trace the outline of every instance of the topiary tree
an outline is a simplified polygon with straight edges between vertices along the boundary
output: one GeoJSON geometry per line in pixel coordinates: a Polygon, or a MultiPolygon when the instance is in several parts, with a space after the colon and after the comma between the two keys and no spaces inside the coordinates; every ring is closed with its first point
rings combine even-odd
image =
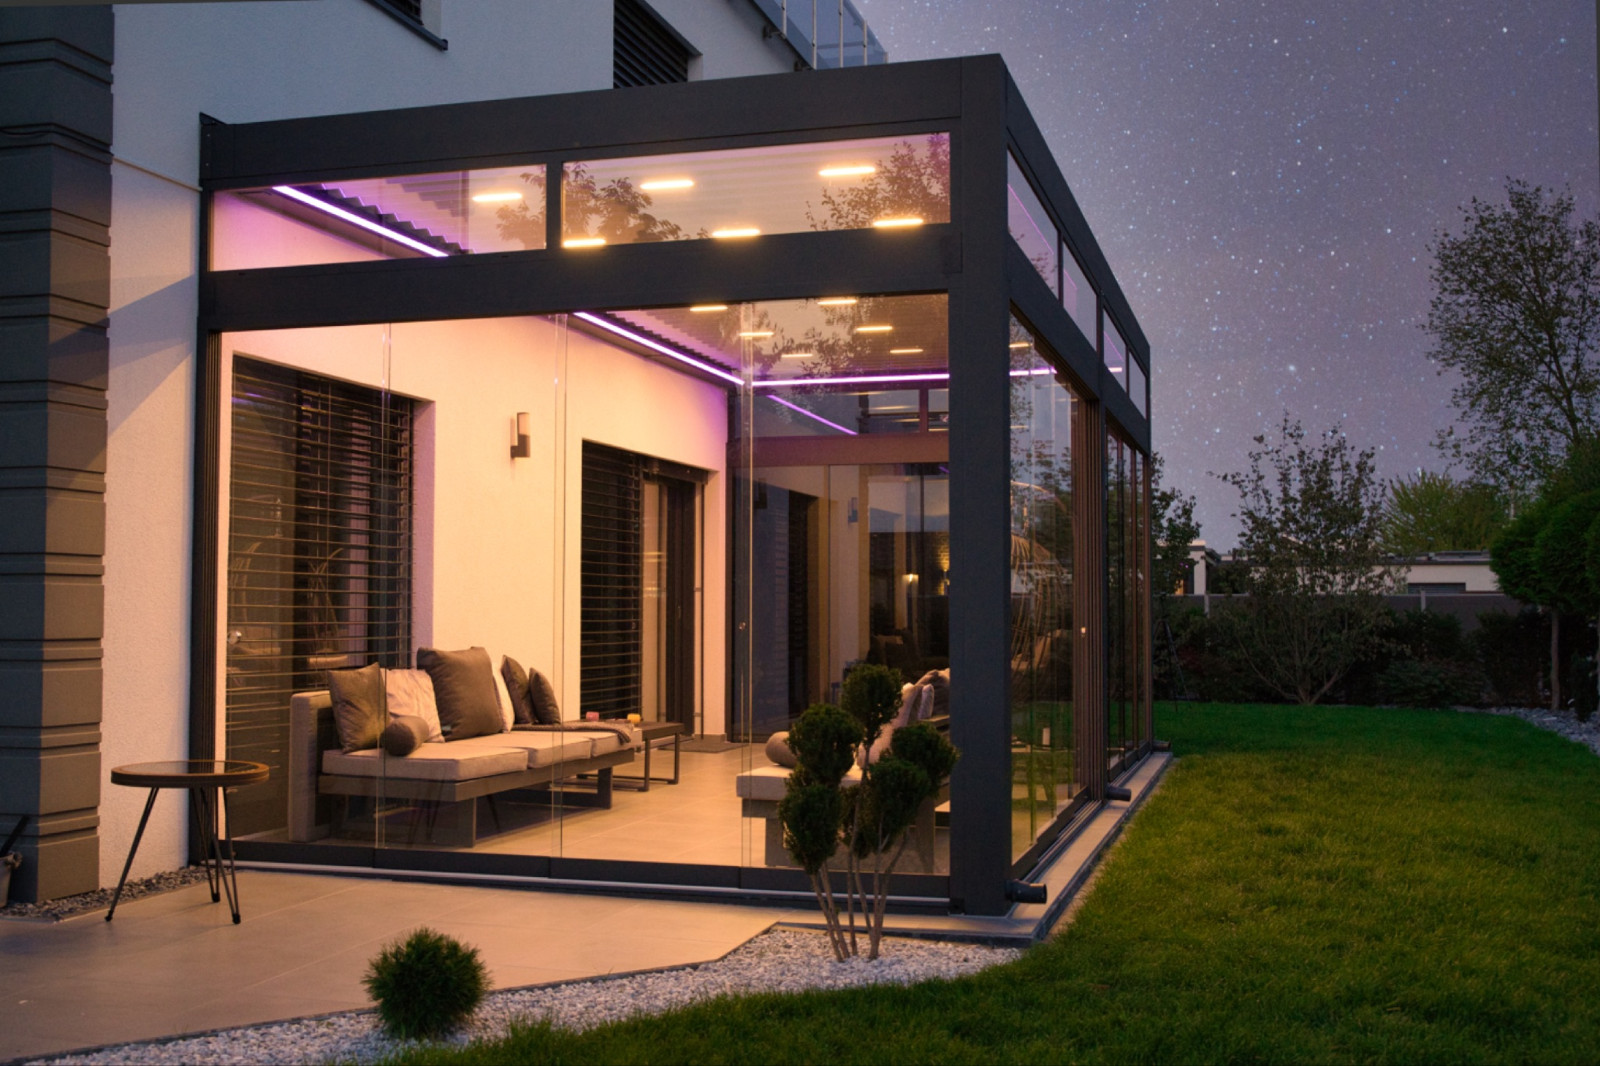
{"type": "Polygon", "coordinates": [[[811,705],[793,725],[786,740],[798,763],[788,779],[784,798],[779,802],[778,815],[783,831],[785,848],[807,874],[819,903],[836,958],[841,961],[854,954],[853,927],[848,942],[832,888],[829,864],[840,846],[846,796],[840,784],[854,762],[863,734],[860,724],[839,707],[820,703],[811,705]]]}
{"type": "Polygon", "coordinates": [[[840,707],[814,703],[795,724],[787,740],[798,761],[778,810],[786,849],[808,874],[838,961],[860,954],[855,919],[858,907],[868,933],[868,961],[878,958],[891,876],[906,847],[909,832],[922,806],[942,789],[959,755],[944,736],[927,724],[910,724],[895,731],[886,749],[874,759],[872,749],[900,706],[899,672],[877,665],[863,663],[845,678],[840,707]],[[842,917],[832,886],[830,864],[842,845],[846,850],[846,891],[842,917]],[[844,778],[856,761],[863,767],[859,785],[845,785],[844,778]]]}

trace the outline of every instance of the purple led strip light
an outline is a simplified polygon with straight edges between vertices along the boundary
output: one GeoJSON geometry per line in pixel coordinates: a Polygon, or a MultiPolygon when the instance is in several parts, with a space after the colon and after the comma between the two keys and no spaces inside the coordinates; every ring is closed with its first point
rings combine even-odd
{"type": "Polygon", "coordinates": [[[737,386],[743,386],[743,381],[740,377],[712,364],[695,358],[588,312],[574,312],[577,317],[615,334],[737,386]]]}
{"type": "Polygon", "coordinates": [[[438,258],[448,257],[449,253],[430,246],[415,239],[313,196],[291,186],[280,185],[272,187],[274,192],[312,207],[430,256],[438,258]]]}
{"type": "MultiPolygon", "coordinates": [[[[738,386],[744,385],[742,379],[714,365],[695,358],[659,343],[648,337],[622,327],[610,321],[587,312],[576,312],[576,316],[617,335],[624,337],[669,357],[738,386]]],[[[849,435],[857,435],[854,431],[830,421],[804,408],[778,397],[767,397],[774,401],[814,420],[823,425],[849,435]]]]}

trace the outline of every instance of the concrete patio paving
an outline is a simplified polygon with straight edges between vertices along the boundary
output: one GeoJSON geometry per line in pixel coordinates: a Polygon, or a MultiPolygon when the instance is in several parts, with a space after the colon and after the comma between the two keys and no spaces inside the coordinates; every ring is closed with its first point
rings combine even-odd
{"type": "Polygon", "coordinates": [[[368,961],[385,944],[424,924],[479,948],[496,989],[695,963],[719,957],[796,911],[724,904],[655,900],[246,870],[239,871],[244,922],[233,926],[225,903],[213,905],[205,883],[120,905],[111,924],[99,910],[60,922],[0,920],[0,1059],[40,1056],[80,1048],[371,1006],[360,980],[368,961]]]}
{"type": "MultiPolygon", "coordinates": [[[[819,924],[814,905],[761,906],[353,877],[241,868],[239,878],[243,923],[233,925],[226,903],[213,903],[204,882],[168,893],[121,903],[111,924],[99,909],[62,922],[0,919],[0,1060],[41,1057],[75,1049],[233,1027],[371,1006],[361,982],[367,963],[386,944],[425,924],[479,949],[495,990],[691,964],[719,958],[776,923],[803,928],[819,924]]],[[[1004,916],[890,914],[885,928],[892,934],[1026,946],[1048,935],[1141,804],[1154,792],[1173,757],[1164,752],[1146,760],[1122,781],[1132,798],[1104,804],[1034,872],[1048,888],[1047,904],[1017,904],[1004,916]]]]}

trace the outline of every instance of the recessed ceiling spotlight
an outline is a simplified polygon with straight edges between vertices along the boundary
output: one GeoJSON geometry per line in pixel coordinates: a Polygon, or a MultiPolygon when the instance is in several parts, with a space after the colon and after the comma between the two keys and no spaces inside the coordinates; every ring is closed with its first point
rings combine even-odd
{"type": "Polygon", "coordinates": [[[520,201],[525,198],[520,191],[510,191],[488,192],[476,194],[470,198],[476,203],[500,203],[520,201]]]}
{"type": "Polygon", "coordinates": [[[876,167],[872,165],[841,165],[828,167],[819,170],[819,176],[826,178],[834,178],[870,175],[876,173],[876,167]]]}
{"type": "Polygon", "coordinates": [[[715,230],[710,234],[714,238],[722,239],[735,238],[745,238],[760,235],[761,231],[758,227],[735,227],[715,230]]]}
{"type": "Polygon", "coordinates": [[[859,333],[887,333],[892,331],[893,326],[889,324],[882,324],[880,325],[864,325],[856,327],[854,332],[859,333]]]}
{"type": "Polygon", "coordinates": [[[694,313],[711,313],[727,311],[729,306],[725,304],[702,304],[689,307],[689,310],[694,313]]]}
{"type": "Polygon", "coordinates": [[[608,243],[604,237],[581,237],[577,238],[567,238],[562,241],[563,248],[589,248],[602,246],[608,243]]]}
{"type": "Polygon", "coordinates": [[[831,297],[816,300],[818,306],[848,306],[857,304],[859,301],[857,297],[831,297]]]}
{"type": "Polygon", "coordinates": [[[893,348],[889,350],[889,354],[901,355],[914,354],[922,354],[925,350],[920,347],[905,347],[903,348],[893,348]]]}
{"type": "Polygon", "coordinates": [[[680,190],[694,187],[694,180],[687,178],[674,178],[670,179],[659,179],[642,182],[639,186],[640,190],[647,191],[680,190]]]}
{"type": "Polygon", "coordinates": [[[1024,349],[1032,347],[1031,341],[1016,341],[1010,343],[1008,347],[1013,350],[1024,349]]]}

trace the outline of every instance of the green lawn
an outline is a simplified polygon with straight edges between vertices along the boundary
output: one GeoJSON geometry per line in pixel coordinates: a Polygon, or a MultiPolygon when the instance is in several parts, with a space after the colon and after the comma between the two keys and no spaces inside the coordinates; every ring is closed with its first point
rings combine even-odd
{"type": "Polygon", "coordinates": [[[1219,1061],[1600,1062],[1600,760],[1587,750],[1511,718],[1424,711],[1208,705],[1160,710],[1157,733],[1180,755],[1161,789],[1129,829],[1071,928],[1017,963],[966,979],[913,987],[728,1000],[573,1036],[539,1028],[462,1054],[431,1053],[408,1061],[481,1062],[1215,1062],[1219,1061]]]}

